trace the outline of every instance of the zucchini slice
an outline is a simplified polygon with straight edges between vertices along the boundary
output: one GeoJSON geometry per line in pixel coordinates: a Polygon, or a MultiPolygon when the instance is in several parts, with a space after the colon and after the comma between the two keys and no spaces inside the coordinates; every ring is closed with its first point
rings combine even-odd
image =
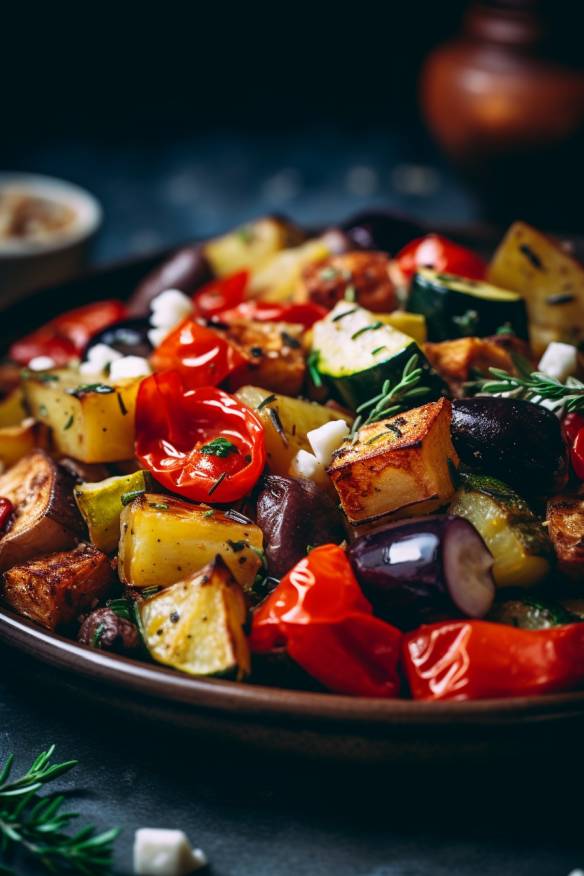
{"type": "Polygon", "coordinates": [[[419,358],[419,364],[427,373],[428,395],[416,399],[417,404],[435,399],[440,395],[442,384],[413,338],[386,323],[377,315],[346,301],[340,301],[324,319],[316,323],[313,328],[312,351],[313,363],[321,377],[342,402],[354,409],[378,393],[384,381],[388,379],[393,384],[400,381],[406,363],[416,353],[419,358]]]}
{"type": "Polygon", "coordinates": [[[484,282],[468,279],[424,268],[415,273],[407,303],[407,311],[425,315],[429,341],[442,341],[464,336],[474,336],[483,337],[495,334],[502,325],[509,324],[517,336],[528,339],[527,318],[524,300],[519,294],[484,282]]]}
{"type": "Polygon", "coordinates": [[[142,631],[145,643],[152,658],[159,662],[192,675],[227,675],[242,679],[250,673],[250,652],[243,629],[247,615],[245,599],[242,589],[219,556],[214,561],[193,576],[161,591],[141,603],[139,609],[142,631]]]}
{"type": "Polygon", "coordinates": [[[543,526],[532,512],[527,504],[515,491],[499,480],[485,475],[461,475],[462,483],[450,506],[450,513],[465,518],[471,522],[480,533],[494,558],[493,573],[497,587],[530,587],[540,582],[550,571],[551,544],[543,526]]]}
{"type": "Polygon", "coordinates": [[[562,604],[549,601],[543,601],[532,599],[517,599],[498,603],[492,608],[485,620],[530,630],[544,629],[581,621],[579,617],[568,610],[562,604]]]}

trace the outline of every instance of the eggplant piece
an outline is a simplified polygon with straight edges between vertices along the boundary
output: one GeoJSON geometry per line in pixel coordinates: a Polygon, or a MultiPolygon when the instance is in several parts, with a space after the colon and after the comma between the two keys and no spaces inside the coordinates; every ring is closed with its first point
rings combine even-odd
{"type": "Polygon", "coordinates": [[[147,358],[152,354],[153,347],[148,338],[148,333],[151,327],[148,317],[144,316],[123,320],[107,327],[91,337],[81,357],[83,361],[87,360],[89,351],[98,344],[104,344],[112,348],[124,356],[135,356],[147,358]]]}
{"type": "Polygon", "coordinates": [[[29,561],[13,567],[4,574],[3,599],[18,612],[50,630],[54,630],[72,623],[79,618],[80,614],[96,606],[109,590],[113,579],[113,573],[108,557],[91,545],[81,544],[72,551],[58,552],[29,561]]]}
{"type": "Polygon", "coordinates": [[[379,250],[389,253],[395,253],[412,240],[422,235],[425,231],[421,226],[397,215],[380,209],[362,212],[352,217],[340,227],[352,241],[355,247],[367,250],[379,250]]]}
{"type": "Polygon", "coordinates": [[[0,496],[10,499],[15,509],[8,529],[0,540],[0,573],[14,565],[57,550],[65,550],[74,547],[85,532],[84,525],[73,498],[73,488],[75,481],[72,475],[54,461],[43,450],[36,450],[23,458],[0,478],[0,496]]]}
{"type": "Polygon", "coordinates": [[[349,549],[348,555],[355,574],[376,615],[403,629],[412,629],[422,623],[463,615],[475,618],[483,617],[491,608],[496,591],[491,570],[493,559],[480,535],[468,521],[442,514],[417,520],[397,523],[358,538],[349,549]]]}
{"type": "Polygon", "coordinates": [[[298,479],[275,475],[266,475],[257,503],[257,525],[262,529],[264,536],[264,548],[270,574],[279,579],[305,556],[309,546],[341,542],[344,537],[343,525],[338,510],[329,495],[322,490],[312,480],[298,479]]]}
{"type": "Polygon", "coordinates": [[[562,489],[568,479],[569,471],[567,448],[564,441],[559,420],[553,413],[539,405],[520,399],[485,396],[452,401],[452,437],[454,446],[462,462],[472,469],[499,478],[522,494],[530,496],[545,496],[562,489]]]}
{"type": "Polygon", "coordinates": [[[201,246],[193,244],[177,250],[169,258],[147,275],[137,287],[128,302],[128,310],[131,316],[142,316],[148,314],[152,299],[167,289],[172,288],[177,289],[190,296],[202,285],[212,279],[211,269],[201,246]]]}

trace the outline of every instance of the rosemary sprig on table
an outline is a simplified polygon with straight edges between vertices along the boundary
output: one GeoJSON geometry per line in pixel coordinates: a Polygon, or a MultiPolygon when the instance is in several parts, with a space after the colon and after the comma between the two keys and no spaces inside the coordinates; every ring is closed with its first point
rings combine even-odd
{"type": "Polygon", "coordinates": [[[489,368],[489,372],[494,379],[487,379],[479,383],[480,392],[490,393],[513,392],[516,397],[533,401],[548,400],[554,402],[556,407],[564,407],[567,412],[584,412],[584,383],[573,377],[568,377],[565,383],[537,371],[530,374],[523,373],[519,376],[512,375],[502,369],[494,368],[489,368]]]}
{"type": "Polygon", "coordinates": [[[73,819],[78,818],[77,813],[62,812],[65,796],[53,793],[42,796],[36,793],[45,785],[71,770],[78,762],[73,760],[60,763],[50,763],[55,747],[51,746],[48,750],[40,754],[26,772],[18,778],[12,778],[13,755],[9,755],[0,771],[0,874],[13,874],[10,864],[13,855],[19,848],[33,858],[49,872],[57,874],[81,874],[85,876],[100,876],[111,871],[112,845],[119,832],[116,828],[96,836],[94,827],[89,825],[72,834],[65,833],[73,819]]]}
{"type": "Polygon", "coordinates": [[[356,410],[357,416],[353,424],[350,437],[356,441],[360,427],[387,418],[410,408],[415,404],[415,399],[425,395],[429,392],[429,388],[419,384],[425,374],[419,364],[419,355],[414,353],[405,365],[400,381],[392,387],[390,381],[386,380],[383,384],[380,393],[362,404],[356,410]]]}

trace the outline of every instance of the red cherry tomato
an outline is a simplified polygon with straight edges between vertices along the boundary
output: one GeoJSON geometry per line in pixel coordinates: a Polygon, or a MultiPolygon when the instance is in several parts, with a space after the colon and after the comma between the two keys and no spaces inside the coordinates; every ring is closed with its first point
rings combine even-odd
{"type": "Polygon", "coordinates": [[[571,458],[572,466],[576,475],[580,480],[584,480],[584,428],[581,428],[578,433],[574,441],[571,451],[571,458]]]}
{"type": "Polygon", "coordinates": [[[264,653],[281,648],[307,672],[332,691],[359,696],[393,697],[399,694],[400,682],[397,668],[402,635],[396,628],[373,616],[371,606],[358,585],[344,550],[335,545],[329,544],[314,549],[291,570],[254,613],[250,643],[253,652],[264,653]]]}
{"type": "Polygon", "coordinates": [[[140,384],[136,408],[136,455],[141,465],[152,473],[157,481],[170,490],[194,501],[232,502],[247,495],[262,473],[266,457],[263,426],[254,412],[237,399],[219,389],[208,387],[186,390],[178,371],[167,371],[147,378],[140,384]]]}
{"type": "Polygon", "coordinates": [[[243,302],[250,272],[244,270],[235,273],[221,279],[215,280],[205,285],[194,294],[192,298],[196,313],[203,318],[209,318],[229,308],[233,308],[243,302]]]}
{"type": "Polygon", "coordinates": [[[70,360],[80,355],[92,336],[108,326],[125,318],[127,312],[124,303],[115,299],[93,303],[67,312],[57,317],[42,327],[12,344],[9,353],[11,359],[21,365],[27,365],[36,356],[50,356],[57,365],[64,365],[70,360]]]}
{"type": "Polygon", "coordinates": [[[584,415],[573,412],[567,414],[562,421],[562,425],[567,442],[571,446],[575,441],[579,431],[584,428],[584,415]]]}
{"type": "Polygon", "coordinates": [[[235,320],[246,319],[262,322],[283,322],[303,325],[305,329],[310,328],[313,324],[326,316],[328,310],[312,302],[297,304],[281,304],[258,301],[246,301],[231,309],[221,312],[216,319],[227,324],[235,320]]]}
{"type": "Polygon", "coordinates": [[[216,386],[235,370],[243,365],[247,364],[247,359],[230,343],[216,332],[203,326],[191,319],[187,319],[169,334],[151,356],[151,363],[155,371],[162,371],[175,369],[180,372],[185,388],[192,389],[203,386],[216,386]]]}
{"type": "Polygon", "coordinates": [[[431,268],[440,272],[453,274],[471,279],[481,280],[485,278],[487,266],[486,262],[472,251],[437,234],[430,234],[409,242],[394,258],[408,282],[417,270],[424,267],[431,268]]]}
{"type": "Polygon", "coordinates": [[[0,497],[0,535],[4,532],[6,528],[10,518],[14,510],[12,502],[8,499],[4,497],[0,497]]]}

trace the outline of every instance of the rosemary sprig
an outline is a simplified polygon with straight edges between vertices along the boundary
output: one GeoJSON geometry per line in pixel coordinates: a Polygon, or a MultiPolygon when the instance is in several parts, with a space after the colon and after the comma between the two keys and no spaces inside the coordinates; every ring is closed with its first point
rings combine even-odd
{"type": "Polygon", "coordinates": [[[565,383],[537,371],[519,376],[512,375],[502,369],[494,368],[489,368],[489,372],[494,379],[487,379],[479,383],[480,391],[487,393],[513,392],[516,397],[532,401],[539,402],[545,399],[555,403],[554,407],[564,407],[567,412],[584,412],[584,383],[573,377],[568,377],[565,383]]]}
{"type": "Polygon", "coordinates": [[[419,364],[419,355],[414,353],[405,365],[400,381],[392,388],[389,380],[384,381],[380,393],[357,407],[356,412],[357,416],[353,424],[351,436],[355,441],[361,426],[376,422],[408,409],[415,403],[415,399],[425,395],[429,392],[429,388],[419,384],[425,374],[419,364]]]}
{"type": "Polygon", "coordinates": [[[42,796],[37,793],[42,787],[71,770],[78,762],[73,760],[60,763],[50,763],[55,747],[51,746],[47,751],[41,753],[26,772],[18,778],[11,778],[14,756],[10,754],[0,771],[0,872],[7,874],[15,872],[11,868],[14,853],[19,849],[34,859],[50,873],[59,874],[81,874],[85,876],[100,876],[111,871],[112,845],[120,831],[115,829],[96,835],[94,827],[89,825],[72,834],[64,833],[78,814],[61,811],[65,800],[64,796],[53,793],[42,796]]]}

